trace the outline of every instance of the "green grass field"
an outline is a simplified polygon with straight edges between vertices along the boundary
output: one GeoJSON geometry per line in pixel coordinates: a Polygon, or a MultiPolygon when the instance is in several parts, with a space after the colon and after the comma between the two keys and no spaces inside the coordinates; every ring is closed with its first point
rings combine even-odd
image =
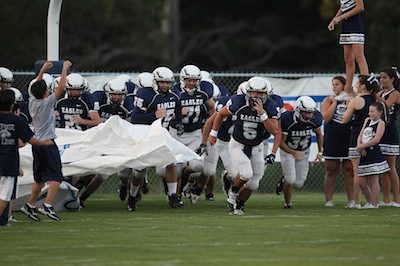
{"type": "Polygon", "coordinates": [[[282,197],[269,194],[255,194],[246,205],[244,217],[233,216],[228,214],[222,194],[218,194],[215,202],[200,201],[199,205],[191,205],[187,201],[183,209],[169,209],[163,195],[146,195],[136,212],[128,213],[115,194],[96,194],[85,203],[87,207],[80,212],[70,213],[59,213],[63,220],[59,222],[52,221],[42,216],[42,222],[38,223],[29,220],[21,213],[14,214],[21,222],[8,227],[0,227],[1,246],[0,251],[0,265],[193,265],[361,265],[399,265],[400,261],[399,249],[400,237],[400,210],[395,208],[383,208],[372,210],[350,210],[344,208],[345,198],[340,194],[335,196],[335,208],[327,208],[322,205],[323,194],[294,193],[294,209],[286,210],[282,208],[282,197]]]}

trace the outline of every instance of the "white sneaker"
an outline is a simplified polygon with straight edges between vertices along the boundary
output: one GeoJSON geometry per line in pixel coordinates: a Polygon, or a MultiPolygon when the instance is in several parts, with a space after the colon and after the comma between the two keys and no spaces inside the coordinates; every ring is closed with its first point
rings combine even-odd
{"type": "Polygon", "coordinates": [[[326,201],[325,203],[325,207],[333,207],[334,205],[333,201],[329,200],[331,201],[326,201]]]}
{"type": "Polygon", "coordinates": [[[353,202],[354,203],[351,203],[348,207],[348,208],[355,209],[360,209],[361,207],[361,205],[359,204],[357,204],[353,202]]]}
{"type": "Polygon", "coordinates": [[[239,216],[243,216],[244,215],[244,211],[240,209],[235,209],[233,212],[233,214],[239,216]]]}
{"type": "Polygon", "coordinates": [[[361,209],[375,209],[380,207],[376,206],[375,206],[368,202],[366,204],[361,207],[361,209]]]}
{"type": "Polygon", "coordinates": [[[379,207],[384,207],[391,206],[389,204],[391,203],[387,203],[383,201],[380,201],[378,204],[379,207]]]}
{"type": "Polygon", "coordinates": [[[351,201],[348,201],[345,207],[346,208],[351,208],[352,205],[354,205],[354,200],[349,200],[351,201]]]}
{"type": "Polygon", "coordinates": [[[400,208],[398,207],[400,207],[400,203],[395,202],[391,202],[387,204],[387,206],[394,207],[400,208]]]}

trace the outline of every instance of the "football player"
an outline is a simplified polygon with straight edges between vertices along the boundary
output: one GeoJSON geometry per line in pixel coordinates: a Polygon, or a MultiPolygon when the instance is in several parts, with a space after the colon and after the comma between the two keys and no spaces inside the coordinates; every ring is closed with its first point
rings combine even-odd
{"type": "Polygon", "coordinates": [[[280,149],[281,163],[283,175],[277,186],[276,193],[280,194],[283,189],[285,201],[284,208],[288,209],[292,208],[292,201],[293,187],[299,189],[302,187],[308,175],[309,165],[308,161],[311,143],[311,138],[314,133],[317,137],[318,151],[316,159],[318,162],[322,160],[323,136],[321,131],[322,119],[321,113],[317,110],[315,101],[310,96],[300,96],[295,103],[295,110],[284,112],[281,117],[280,123],[282,131],[282,135],[280,149]]]}
{"type": "MultiPolygon", "coordinates": [[[[56,120],[56,127],[61,128],[70,128],[80,130],[85,130],[90,127],[98,125],[101,121],[98,111],[99,106],[98,102],[94,102],[92,96],[87,92],[88,86],[87,82],[80,74],[72,73],[67,76],[66,87],[66,93],[65,97],[58,100],[55,106],[56,120]]],[[[100,186],[103,181],[100,176],[89,175],[84,177],[74,178],[72,180],[72,185],[78,185],[79,189],[78,181],[84,182],[86,189],[80,197],[80,201],[81,207],[84,207],[85,200],[100,186]]],[[[57,82],[56,78],[55,82],[57,82]]]]}
{"type": "MultiPolygon", "coordinates": [[[[180,98],[182,109],[182,124],[185,132],[180,136],[177,136],[177,131],[173,124],[170,132],[173,137],[194,151],[201,143],[201,133],[203,125],[208,116],[213,114],[215,111],[215,103],[212,98],[213,92],[213,85],[209,82],[205,81],[201,81],[201,73],[199,68],[194,65],[185,65],[180,72],[180,82],[174,86],[173,90],[180,98]]],[[[200,178],[203,167],[203,161],[194,159],[188,162],[183,171],[181,180],[179,187],[178,185],[180,195],[183,191],[185,186],[189,180],[189,177],[194,179],[190,180],[194,185],[191,187],[190,198],[192,203],[197,203],[202,190],[206,182],[205,178],[200,178]],[[196,177],[198,183],[196,186],[194,183],[196,177]]]]}
{"type": "Polygon", "coordinates": [[[264,154],[263,149],[264,131],[266,130],[274,136],[274,146],[271,152],[276,153],[281,139],[281,133],[278,122],[278,108],[275,102],[267,97],[268,85],[264,78],[258,77],[253,77],[248,80],[246,94],[232,96],[228,103],[218,113],[213,124],[213,128],[210,133],[209,140],[211,144],[215,144],[221,124],[224,118],[228,116],[235,116],[233,133],[229,143],[229,150],[235,171],[234,185],[230,188],[229,193],[228,204],[234,215],[243,215],[245,202],[249,199],[253,191],[257,190],[260,181],[264,174],[264,154]]]}
{"type": "MultiPolygon", "coordinates": [[[[132,113],[131,122],[134,124],[141,124],[150,125],[156,120],[160,118],[162,124],[166,129],[170,129],[170,125],[173,120],[176,125],[177,133],[179,135],[183,133],[181,109],[180,101],[178,95],[171,91],[171,87],[174,80],[173,72],[168,67],[158,67],[153,72],[153,76],[152,87],[146,87],[138,89],[135,99],[135,105],[132,113]]],[[[169,204],[170,208],[176,208],[183,207],[177,194],[177,172],[175,163],[166,167],[166,169],[156,168],[157,173],[163,176],[166,182],[169,204]]],[[[135,174],[132,180],[127,205],[128,211],[135,211],[137,199],[136,197],[139,187],[141,179],[145,175],[145,171],[135,171],[135,174]]]]}

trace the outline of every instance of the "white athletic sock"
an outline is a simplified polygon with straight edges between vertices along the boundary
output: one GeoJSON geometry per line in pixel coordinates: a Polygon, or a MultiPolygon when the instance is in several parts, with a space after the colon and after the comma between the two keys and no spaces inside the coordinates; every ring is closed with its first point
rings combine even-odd
{"type": "Polygon", "coordinates": [[[168,193],[169,197],[170,196],[175,193],[176,195],[177,187],[177,182],[173,182],[171,183],[167,183],[168,193]]]}

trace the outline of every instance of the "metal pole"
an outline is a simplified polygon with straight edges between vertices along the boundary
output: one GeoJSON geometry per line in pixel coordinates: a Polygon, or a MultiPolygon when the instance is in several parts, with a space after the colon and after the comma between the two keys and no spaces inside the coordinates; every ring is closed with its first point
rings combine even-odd
{"type": "Polygon", "coordinates": [[[50,0],[49,5],[48,11],[47,30],[47,60],[50,61],[58,61],[59,59],[59,25],[60,13],[62,4],[62,0],[50,0]]]}

